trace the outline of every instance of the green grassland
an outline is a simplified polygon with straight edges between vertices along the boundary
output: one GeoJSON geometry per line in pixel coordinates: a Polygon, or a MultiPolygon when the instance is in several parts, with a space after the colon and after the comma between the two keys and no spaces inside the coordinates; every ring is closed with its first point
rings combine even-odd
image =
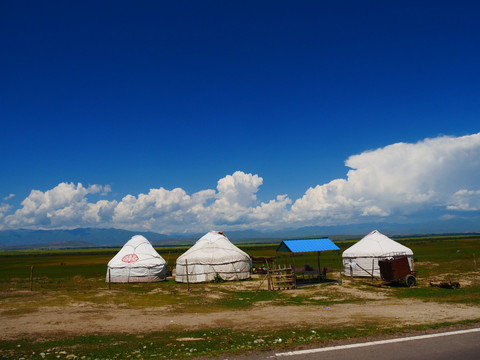
{"type": "MultiPolygon", "coordinates": [[[[262,276],[242,282],[246,286],[241,290],[233,288],[227,283],[192,284],[188,293],[186,284],[176,283],[172,277],[162,283],[130,284],[112,284],[111,296],[97,296],[109,287],[105,281],[106,265],[119,249],[42,250],[0,251],[0,316],[13,316],[37,312],[42,307],[77,302],[114,305],[123,308],[140,309],[152,306],[172,306],[177,313],[189,314],[249,308],[264,302],[278,306],[329,305],[337,303],[360,303],[366,300],[354,295],[347,297],[338,290],[338,285],[331,283],[313,285],[308,292],[302,290],[269,292],[263,289],[257,290],[262,276]],[[30,272],[33,265],[33,292],[28,291],[30,287],[30,272]],[[215,297],[205,297],[205,292],[216,293],[215,297]]],[[[332,326],[327,329],[280,329],[258,332],[227,329],[183,330],[128,335],[122,334],[80,336],[51,339],[0,341],[0,355],[6,358],[65,358],[73,353],[78,359],[163,358],[182,358],[284,348],[316,343],[326,344],[348,338],[394,334],[456,324],[448,323],[398,327],[380,327],[374,323],[367,323],[361,328],[350,326],[332,326]]],[[[414,250],[419,285],[413,288],[393,287],[386,290],[366,285],[359,280],[349,285],[365,292],[388,291],[388,296],[394,299],[410,299],[480,306],[480,276],[474,272],[473,253],[480,257],[480,236],[439,236],[431,237],[395,239],[414,250]],[[462,288],[454,290],[430,287],[429,281],[462,281],[462,288]]],[[[292,264],[293,260],[288,254],[276,254],[277,244],[249,244],[238,246],[252,257],[277,257],[278,264],[292,264]]],[[[336,241],[341,250],[322,253],[320,258],[321,266],[331,268],[327,277],[339,280],[339,253],[352,245],[352,241],[336,241]]],[[[176,258],[185,251],[188,247],[156,247],[157,251],[168,261],[169,267],[174,268],[176,258]]],[[[317,268],[317,254],[305,254],[295,256],[296,268],[306,264],[317,268]]],[[[479,325],[480,319],[473,319],[460,323],[464,325],[479,325]]]]}

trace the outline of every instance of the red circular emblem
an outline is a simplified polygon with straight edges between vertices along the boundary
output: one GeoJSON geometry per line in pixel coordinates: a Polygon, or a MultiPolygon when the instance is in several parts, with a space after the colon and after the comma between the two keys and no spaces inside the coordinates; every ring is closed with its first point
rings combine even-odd
{"type": "Polygon", "coordinates": [[[127,254],[129,255],[125,255],[122,259],[123,262],[128,263],[132,263],[138,261],[139,258],[138,257],[136,254],[127,254]]]}

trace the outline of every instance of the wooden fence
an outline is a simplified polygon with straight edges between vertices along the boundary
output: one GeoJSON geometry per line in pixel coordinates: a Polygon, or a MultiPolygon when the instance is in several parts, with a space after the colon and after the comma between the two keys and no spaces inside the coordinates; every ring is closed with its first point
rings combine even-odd
{"type": "Polygon", "coordinates": [[[272,269],[268,269],[268,275],[267,273],[268,281],[268,286],[269,290],[275,290],[296,289],[296,278],[292,267],[288,266],[281,267],[277,266],[272,269]]]}

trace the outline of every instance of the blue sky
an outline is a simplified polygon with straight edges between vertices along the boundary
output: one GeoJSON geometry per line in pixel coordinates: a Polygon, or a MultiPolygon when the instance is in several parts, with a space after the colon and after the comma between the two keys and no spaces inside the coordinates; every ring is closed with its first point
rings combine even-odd
{"type": "Polygon", "coordinates": [[[359,1],[223,1],[63,2],[1,1],[0,6],[0,34],[2,79],[0,83],[0,149],[2,153],[0,187],[0,228],[58,228],[86,226],[144,229],[166,232],[238,228],[278,228],[294,226],[356,223],[366,221],[417,221],[421,218],[479,216],[480,174],[478,141],[480,106],[480,5],[474,1],[455,3],[444,1],[403,2],[359,1]],[[414,168],[429,169],[451,183],[442,184],[419,171],[407,179],[402,178],[414,168]],[[405,169],[396,179],[411,186],[407,188],[379,176],[395,173],[395,168],[405,169]],[[359,179],[359,174],[377,171],[378,180],[359,179]],[[447,177],[454,168],[458,178],[447,177]],[[399,197],[396,203],[382,201],[399,197]],[[374,195],[366,187],[378,189],[374,195]],[[448,155],[441,152],[450,145],[448,155]]]}

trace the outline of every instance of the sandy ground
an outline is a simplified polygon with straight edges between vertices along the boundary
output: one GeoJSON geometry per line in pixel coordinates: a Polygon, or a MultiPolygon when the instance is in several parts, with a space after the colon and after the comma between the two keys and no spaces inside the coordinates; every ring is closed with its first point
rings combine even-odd
{"type": "Polygon", "coordinates": [[[220,327],[243,329],[268,329],[280,327],[291,328],[298,326],[320,328],[326,325],[351,324],[356,323],[360,326],[368,321],[383,322],[390,324],[405,325],[457,321],[480,318],[480,309],[476,307],[411,301],[392,302],[388,301],[380,301],[373,304],[340,304],[329,307],[309,306],[269,306],[239,311],[226,311],[214,313],[188,314],[173,314],[160,308],[139,309],[120,309],[113,307],[46,307],[35,313],[11,316],[2,316],[0,338],[4,340],[23,338],[49,338],[58,335],[73,335],[119,333],[141,333],[174,329],[194,329],[220,327]]]}
{"type": "MultiPolygon", "coordinates": [[[[361,297],[364,301],[357,303],[334,304],[329,306],[310,305],[292,306],[277,306],[267,303],[258,303],[254,306],[243,310],[232,310],[209,313],[175,313],[169,306],[143,308],[139,309],[127,308],[104,304],[76,303],[63,306],[43,306],[34,312],[22,314],[2,313],[0,325],[0,340],[10,340],[23,338],[42,339],[55,338],[68,335],[104,334],[111,333],[133,333],[138,334],[157,331],[185,329],[202,329],[219,327],[252,330],[305,327],[324,328],[334,325],[356,325],[360,328],[371,322],[386,327],[480,319],[480,307],[465,305],[392,299],[388,297],[388,291],[362,291],[357,288],[340,285],[336,290],[347,296],[361,297]]],[[[304,295],[306,290],[295,290],[288,292],[294,296],[302,291],[304,295]]]]}

